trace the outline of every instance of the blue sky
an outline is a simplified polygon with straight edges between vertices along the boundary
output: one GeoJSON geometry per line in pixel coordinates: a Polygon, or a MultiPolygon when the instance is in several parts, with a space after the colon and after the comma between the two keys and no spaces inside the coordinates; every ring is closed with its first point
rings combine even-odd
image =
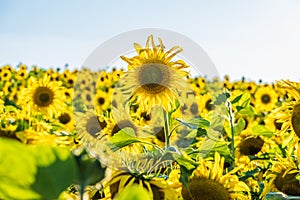
{"type": "Polygon", "coordinates": [[[69,0],[63,1],[34,1],[0,0],[0,65],[8,64],[15,65],[21,62],[29,65],[37,65],[41,67],[50,67],[63,66],[67,63],[73,67],[80,67],[92,51],[103,42],[120,33],[141,28],[158,28],[169,29],[185,35],[199,44],[207,53],[215,64],[220,75],[229,74],[232,80],[239,79],[243,76],[251,80],[263,79],[265,81],[272,81],[282,79],[289,79],[299,81],[300,73],[299,67],[300,63],[300,1],[266,0],[188,1],[170,0],[160,1],[156,0],[148,1],[137,1],[133,0],[121,1],[74,1],[69,0]]]}

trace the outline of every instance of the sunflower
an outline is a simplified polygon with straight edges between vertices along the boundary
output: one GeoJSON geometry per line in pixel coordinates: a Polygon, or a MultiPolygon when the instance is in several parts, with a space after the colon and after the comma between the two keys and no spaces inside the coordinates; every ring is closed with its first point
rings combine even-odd
{"type": "Polygon", "coordinates": [[[266,164],[267,166],[268,161],[262,160],[253,160],[251,161],[250,157],[258,157],[262,156],[270,151],[276,144],[272,139],[262,136],[257,136],[250,132],[251,133],[244,131],[237,137],[236,136],[235,143],[236,147],[235,152],[236,159],[235,159],[237,166],[239,166],[243,167],[243,171],[246,170],[252,170],[259,166],[263,168],[266,164]]]}
{"type": "Polygon", "coordinates": [[[112,92],[111,91],[113,90],[108,90],[108,92],[105,92],[101,90],[97,90],[96,92],[95,101],[95,110],[99,113],[100,113],[104,111],[105,111],[110,108],[111,100],[112,96],[112,92]]]}
{"type": "Polygon", "coordinates": [[[151,109],[155,105],[162,105],[165,110],[169,111],[175,107],[175,100],[178,99],[178,91],[184,91],[187,85],[184,78],[189,73],[183,70],[188,68],[188,66],[183,60],[179,60],[173,61],[174,56],[183,50],[180,47],[176,46],[165,52],[165,47],[159,37],[160,45],[155,45],[152,34],[148,39],[145,48],[135,43],[134,46],[138,55],[131,58],[121,56],[122,59],[128,63],[128,71],[119,82],[119,84],[124,90],[128,94],[127,98],[130,102],[140,106],[142,110],[146,111],[151,109]]]}
{"type": "Polygon", "coordinates": [[[180,108],[181,115],[185,117],[185,118],[189,118],[196,117],[200,116],[200,99],[199,95],[196,95],[196,92],[195,92],[191,90],[186,92],[181,93],[180,97],[182,104],[180,108]]]}
{"type": "Polygon", "coordinates": [[[104,188],[109,188],[110,192],[112,198],[114,198],[116,194],[120,192],[125,188],[130,186],[133,184],[137,184],[141,187],[146,188],[150,192],[152,199],[156,200],[171,199],[176,199],[178,195],[168,182],[163,178],[159,177],[161,172],[163,167],[164,168],[167,166],[159,160],[156,160],[152,158],[148,158],[139,154],[139,155],[130,156],[123,154],[125,155],[121,157],[119,162],[123,164],[123,169],[121,170],[114,171],[109,181],[105,184],[104,188]]]}
{"type": "Polygon", "coordinates": [[[138,123],[139,121],[134,118],[130,115],[129,106],[123,107],[118,106],[118,108],[114,107],[112,107],[111,113],[109,118],[106,119],[107,123],[107,125],[104,131],[107,135],[112,136],[121,130],[125,128],[131,128],[134,132],[137,137],[142,138],[146,137],[147,136],[146,131],[146,127],[144,130],[138,123]]]}
{"type": "Polygon", "coordinates": [[[208,113],[209,112],[213,110],[214,108],[215,110],[215,105],[213,103],[212,96],[208,93],[201,95],[200,98],[200,115],[202,116],[206,116],[208,113]]]}
{"type": "Polygon", "coordinates": [[[16,80],[22,81],[28,77],[28,74],[26,68],[24,69],[25,68],[21,68],[17,71],[16,76],[16,80]]]}
{"type": "Polygon", "coordinates": [[[238,177],[233,173],[238,170],[235,169],[228,173],[223,174],[224,166],[224,157],[221,157],[216,151],[214,159],[214,162],[206,160],[200,160],[199,163],[200,165],[194,171],[188,183],[189,191],[190,189],[191,196],[186,188],[182,186],[182,197],[186,200],[190,199],[199,200],[216,200],[214,199],[222,200],[245,199],[250,199],[250,191],[248,187],[244,182],[240,181],[238,177]]]}
{"type": "Polygon", "coordinates": [[[270,86],[269,85],[265,86],[259,87],[255,93],[255,100],[254,104],[256,109],[258,110],[265,111],[270,111],[273,109],[277,102],[278,98],[278,96],[274,89],[270,86]]]}
{"type": "Polygon", "coordinates": [[[91,142],[95,140],[102,139],[107,135],[103,133],[103,129],[107,126],[107,122],[106,121],[102,115],[96,115],[92,110],[88,110],[85,112],[76,112],[75,114],[75,118],[76,126],[79,137],[80,138],[85,142],[91,142]]]}
{"type": "Polygon", "coordinates": [[[58,116],[57,121],[59,121],[59,123],[63,126],[63,130],[68,131],[74,131],[75,129],[73,113],[71,111],[65,110],[67,111],[63,112],[58,116]]]}
{"type": "Polygon", "coordinates": [[[279,191],[284,193],[288,195],[299,196],[300,196],[300,181],[296,179],[296,177],[299,173],[300,171],[299,166],[297,166],[291,156],[286,157],[288,158],[283,158],[279,156],[278,156],[276,160],[272,161],[271,160],[272,165],[270,169],[266,172],[265,177],[265,186],[261,196],[264,200],[267,193],[268,194],[270,192],[279,191]]]}
{"type": "Polygon", "coordinates": [[[62,88],[58,82],[50,82],[50,76],[44,76],[44,78],[39,79],[31,77],[29,80],[28,87],[23,89],[21,95],[19,99],[19,103],[25,107],[29,113],[39,115],[43,115],[47,118],[51,118],[51,117],[60,115],[64,111],[65,107],[64,97],[62,92],[62,88]]]}
{"type": "Polygon", "coordinates": [[[6,68],[2,69],[2,71],[0,75],[0,80],[5,81],[3,82],[9,81],[10,81],[10,80],[12,76],[12,71],[10,69],[6,68]]]}
{"type": "Polygon", "coordinates": [[[48,132],[38,132],[34,130],[31,128],[29,128],[24,131],[16,133],[17,137],[23,142],[27,144],[47,144],[55,146],[61,146],[73,148],[75,147],[74,140],[72,135],[62,135],[54,133],[52,134],[48,132]]]}
{"type": "Polygon", "coordinates": [[[277,123],[282,123],[281,128],[282,129],[278,131],[278,134],[283,136],[285,138],[283,142],[283,147],[287,146],[290,142],[290,145],[295,145],[298,143],[300,136],[300,90],[296,83],[288,81],[277,82],[279,86],[286,89],[288,93],[292,96],[292,100],[284,102],[283,102],[282,106],[278,108],[273,110],[271,116],[275,119],[277,123]]]}

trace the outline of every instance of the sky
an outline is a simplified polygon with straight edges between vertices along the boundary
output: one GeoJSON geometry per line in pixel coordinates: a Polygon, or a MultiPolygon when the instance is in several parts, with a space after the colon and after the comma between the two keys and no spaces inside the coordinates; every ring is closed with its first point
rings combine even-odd
{"type": "Polygon", "coordinates": [[[93,51],[104,42],[117,35],[132,30],[144,28],[158,28],[172,30],[188,37],[202,47],[214,63],[220,76],[229,75],[232,80],[237,80],[244,76],[247,80],[270,82],[281,79],[300,80],[300,1],[294,0],[213,0],[209,1],[155,0],[148,1],[136,0],[87,1],[71,0],[60,1],[56,0],[50,1],[43,0],[39,1],[29,0],[25,1],[9,0],[0,0],[0,66],[7,64],[15,66],[21,62],[29,66],[34,65],[45,68],[54,67],[63,67],[66,63],[71,68],[79,68],[93,51]]]}

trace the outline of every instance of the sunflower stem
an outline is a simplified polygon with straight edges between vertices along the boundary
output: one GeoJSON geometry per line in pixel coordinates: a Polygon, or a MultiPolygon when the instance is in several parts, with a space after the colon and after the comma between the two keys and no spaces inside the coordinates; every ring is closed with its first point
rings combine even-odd
{"type": "Polygon", "coordinates": [[[169,135],[170,137],[169,132],[169,126],[168,119],[168,115],[165,109],[163,109],[164,121],[164,129],[166,148],[169,148],[170,144],[169,135]]]}
{"type": "Polygon", "coordinates": [[[235,134],[234,133],[234,118],[231,107],[231,104],[228,100],[227,102],[227,106],[229,117],[230,126],[231,134],[231,150],[233,161],[232,165],[232,169],[235,168],[235,154],[234,139],[235,134]]]}

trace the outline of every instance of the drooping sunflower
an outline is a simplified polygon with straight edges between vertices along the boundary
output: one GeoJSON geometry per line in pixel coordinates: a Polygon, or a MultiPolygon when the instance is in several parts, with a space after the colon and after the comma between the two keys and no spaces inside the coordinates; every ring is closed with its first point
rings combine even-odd
{"type": "Polygon", "coordinates": [[[273,140],[267,137],[263,136],[259,136],[255,135],[251,132],[249,132],[243,131],[235,140],[236,149],[235,152],[236,160],[235,158],[236,164],[237,166],[241,166],[242,167],[242,171],[248,170],[252,170],[259,166],[259,167],[264,168],[268,163],[268,161],[266,160],[257,159],[251,160],[251,157],[258,157],[263,156],[263,155],[268,153],[276,144],[273,140]]]}
{"type": "Polygon", "coordinates": [[[246,200],[251,199],[250,195],[250,191],[247,185],[243,182],[239,180],[238,176],[234,175],[236,169],[223,175],[224,167],[224,157],[221,157],[216,151],[214,159],[214,162],[206,160],[200,160],[199,163],[200,165],[195,170],[190,178],[188,184],[191,195],[191,197],[188,191],[183,185],[182,190],[182,196],[184,200],[194,199],[195,200],[216,200],[214,199],[223,200],[240,200],[244,199],[246,200]]]}
{"type": "Polygon", "coordinates": [[[270,169],[266,172],[265,177],[265,186],[261,196],[262,199],[265,199],[266,195],[270,192],[279,191],[284,193],[284,194],[296,196],[300,196],[300,181],[295,178],[299,174],[300,170],[299,166],[296,165],[296,161],[290,156],[286,158],[281,158],[283,157],[278,156],[276,160],[272,161],[271,160],[272,165],[270,169]]]}
{"type": "Polygon", "coordinates": [[[277,119],[276,122],[278,123],[282,123],[281,128],[282,129],[278,131],[278,134],[283,136],[285,138],[283,142],[283,147],[287,146],[287,144],[291,143],[291,145],[296,145],[300,138],[300,89],[296,83],[288,81],[277,82],[279,86],[286,89],[288,93],[292,96],[292,100],[284,102],[283,102],[282,106],[272,111],[272,118],[277,119]]]}
{"type": "Polygon", "coordinates": [[[130,156],[123,154],[125,155],[121,157],[119,162],[122,163],[123,167],[121,170],[115,170],[112,174],[110,180],[106,183],[104,187],[110,189],[111,198],[113,198],[120,192],[125,188],[130,186],[133,184],[137,184],[141,187],[143,187],[149,191],[152,199],[157,200],[166,200],[177,199],[178,194],[164,178],[160,177],[162,169],[166,167],[164,163],[159,160],[156,160],[152,158],[148,158],[143,155],[136,155],[130,156]]]}
{"type": "Polygon", "coordinates": [[[166,52],[161,39],[159,37],[159,45],[155,45],[152,34],[150,35],[146,43],[146,47],[142,47],[141,45],[135,43],[134,46],[138,55],[131,58],[121,56],[122,59],[128,63],[128,71],[119,82],[120,87],[122,87],[128,96],[127,99],[134,104],[139,105],[142,110],[146,111],[151,109],[155,105],[161,105],[168,111],[175,107],[175,100],[178,99],[178,91],[185,90],[187,85],[185,77],[188,73],[185,69],[189,66],[182,60],[173,61],[172,59],[183,49],[178,46],[175,46],[166,52]]]}
{"type": "Polygon", "coordinates": [[[64,111],[65,107],[64,96],[62,92],[62,88],[59,82],[51,82],[49,76],[45,76],[39,79],[31,77],[29,80],[28,87],[24,88],[19,99],[19,104],[23,105],[27,109],[28,113],[38,115],[43,115],[47,118],[50,118],[54,116],[57,116],[64,111]]]}

